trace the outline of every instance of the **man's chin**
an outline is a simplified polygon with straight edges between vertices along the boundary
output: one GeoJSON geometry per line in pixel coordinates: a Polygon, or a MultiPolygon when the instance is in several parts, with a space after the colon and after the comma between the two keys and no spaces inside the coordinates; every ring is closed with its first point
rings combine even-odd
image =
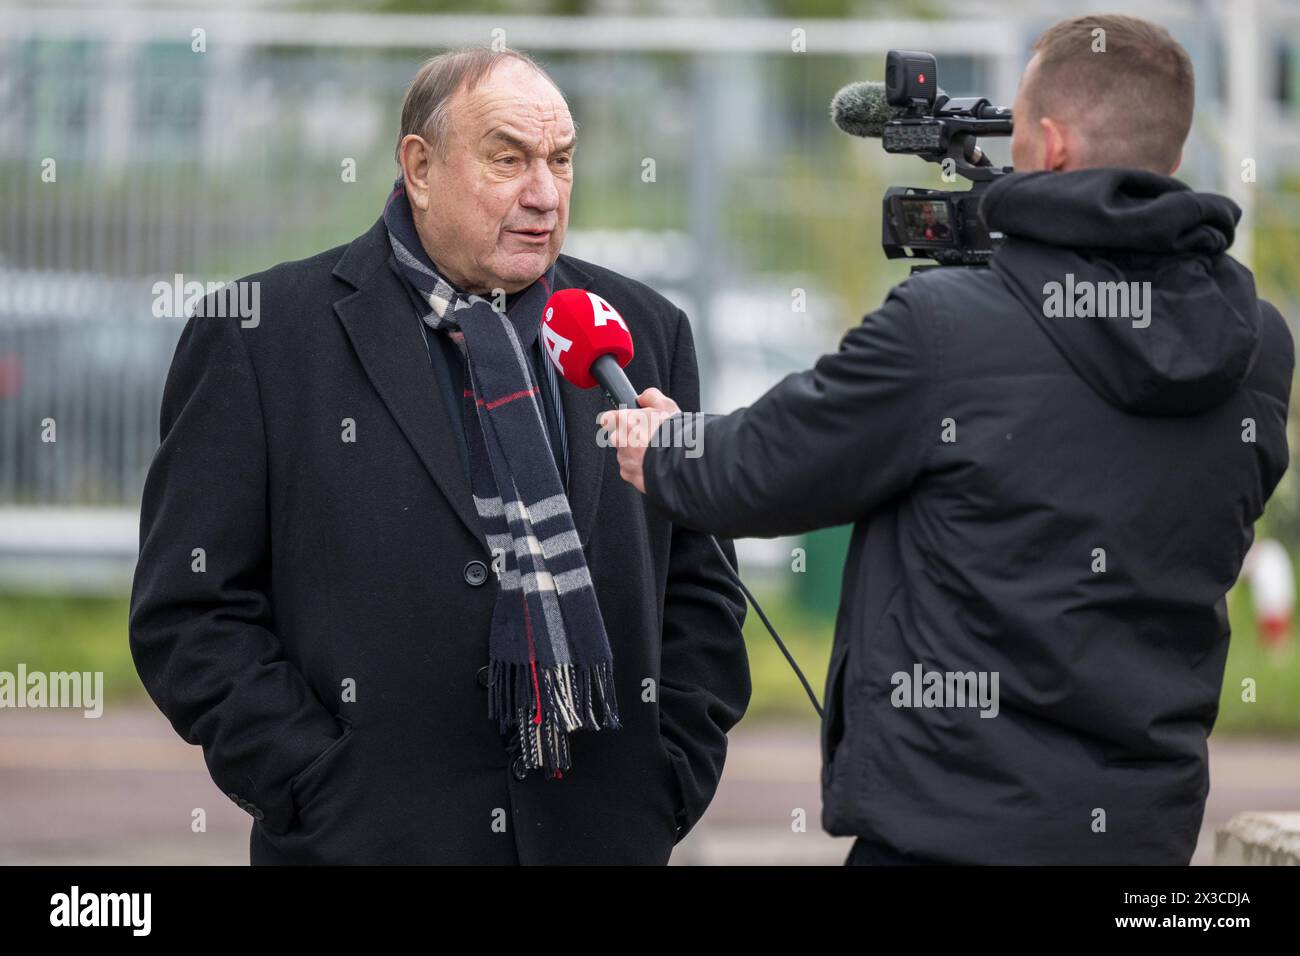
{"type": "Polygon", "coordinates": [[[498,275],[507,291],[517,291],[530,285],[544,274],[558,255],[548,249],[535,251],[529,250],[514,253],[505,257],[498,275]]]}

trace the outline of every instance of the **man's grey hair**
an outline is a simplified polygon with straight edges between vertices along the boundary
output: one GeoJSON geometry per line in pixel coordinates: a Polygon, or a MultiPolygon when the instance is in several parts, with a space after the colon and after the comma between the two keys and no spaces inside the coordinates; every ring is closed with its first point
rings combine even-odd
{"type": "Polygon", "coordinates": [[[406,92],[401,115],[401,125],[394,157],[400,162],[400,145],[403,138],[411,134],[420,135],[430,143],[441,158],[446,160],[450,133],[450,101],[459,90],[472,91],[498,66],[512,59],[527,64],[548,80],[563,96],[563,92],[545,70],[525,53],[510,49],[495,50],[483,47],[469,47],[445,52],[428,59],[419,69],[406,92]]]}

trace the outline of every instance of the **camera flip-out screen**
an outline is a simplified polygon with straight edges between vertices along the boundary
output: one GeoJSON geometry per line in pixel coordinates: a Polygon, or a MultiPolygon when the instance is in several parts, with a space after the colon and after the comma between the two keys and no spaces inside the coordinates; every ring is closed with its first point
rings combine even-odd
{"type": "Polygon", "coordinates": [[[926,246],[952,246],[956,241],[947,200],[922,197],[898,197],[899,213],[898,220],[901,226],[902,239],[907,245],[926,246]]]}

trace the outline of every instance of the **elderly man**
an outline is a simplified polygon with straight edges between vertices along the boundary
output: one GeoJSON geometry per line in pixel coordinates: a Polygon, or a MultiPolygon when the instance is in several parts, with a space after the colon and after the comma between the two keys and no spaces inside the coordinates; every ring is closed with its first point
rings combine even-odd
{"type": "Polygon", "coordinates": [[[536,340],[543,304],[556,288],[585,288],[611,302],[627,320],[638,349],[626,372],[639,389],[662,385],[687,407],[698,400],[698,377],[690,325],[682,312],[644,285],[561,254],[572,186],[575,128],[561,92],[530,59],[514,51],[467,50],[435,57],[419,71],[405,99],[397,158],[402,171],[376,225],[351,244],[244,279],[260,284],[259,321],[239,323],[212,298],[189,320],[178,345],[163,399],[160,446],[147,478],[129,634],[138,671],[154,700],[186,740],[202,746],[214,782],[252,818],[253,863],[663,863],[708,806],[722,771],[728,731],[744,713],[751,688],[741,630],[745,604],[704,536],[672,525],[618,478],[617,462],[596,443],[600,395],[559,385],[536,340]]]}

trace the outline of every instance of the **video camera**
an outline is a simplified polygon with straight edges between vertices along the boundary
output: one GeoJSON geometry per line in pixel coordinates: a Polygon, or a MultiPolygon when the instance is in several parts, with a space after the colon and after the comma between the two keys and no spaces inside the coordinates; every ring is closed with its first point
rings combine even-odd
{"type": "MultiPolygon", "coordinates": [[[[882,143],[886,152],[912,154],[941,165],[946,176],[960,175],[974,184],[965,192],[902,186],[891,186],[884,195],[882,214],[882,246],[887,258],[928,258],[940,265],[985,266],[1002,239],[1001,234],[988,232],[977,211],[982,193],[999,177],[1013,171],[1012,167],[994,167],[976,143],[977,135],[1008,136],[1013,130],[1011,109],[996,107],[983,97],[951,98],[938,87],[937,58],[926,52],[889,50],[886,61],[884,98],[893,115],[880,126],[882,143]]],[[[873,130],[857,135],[875,135],[873,130]]]]}

